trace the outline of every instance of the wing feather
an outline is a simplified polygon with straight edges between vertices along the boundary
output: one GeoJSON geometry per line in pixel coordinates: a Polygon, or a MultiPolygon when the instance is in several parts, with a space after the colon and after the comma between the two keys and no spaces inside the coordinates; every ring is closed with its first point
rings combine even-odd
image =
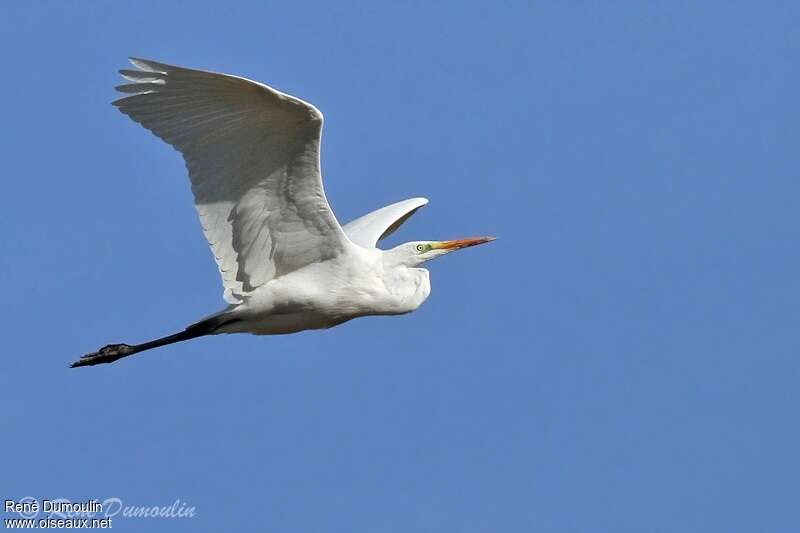
{"type": "Polygon", "coordinates": [[[412,198],[378,209],[348,223],[342,228],[353,243],[363,247],[374,248],[379,241],[387,237],[395,231],[411,216],[420,208],[428,203],[427,198],[412,198]]]}
{"type": "Polygon", "coordinates": [[[119,72],[129,82],[116,88],[127,95],[113,103],[116,107],[182,153],[188,170],[199,218],[219,268],[225,290],[224,297],[230,303],[239,303],[252,291],[274,278],[312,263],[332,258],[351,245],[331,210],[325,196],[320,173],[319,155],[323,116],[312,105],[259,83],[240,77],[179,67],[132,57],[131,62],[138,70],[124,69],[119,72]]]}

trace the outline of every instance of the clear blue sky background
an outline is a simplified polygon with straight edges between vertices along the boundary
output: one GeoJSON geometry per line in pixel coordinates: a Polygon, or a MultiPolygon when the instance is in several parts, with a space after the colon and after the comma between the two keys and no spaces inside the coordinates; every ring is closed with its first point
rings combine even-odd
{"type": "Polygon", "coordinates": [[[797,526],[800,251],[798,247],[799,8],[796,2],[550,2],[515,3],[171,2],[13,2],[0,7],[3,192],[2,226],[3,342],[0,497],[120,498],[128,505],[168,505],[178,498],[198,508],[195,519],[115,522],[119,531],[510,532],[796,532],[797,526]],[[360,319],[331,330],[281,337],[226,336],[193,341],[103,367],[69,370],[68,362],[109,342],[136,342],[171,332],[222,306],[218,275],[195,215],[179,154],[116,111],[110,104],[127,55],[249,76],[317,104],[327,117],[322,160],[329,199],[343,222],[392,201],[424,194],[432,200],[389,243],[490,233],[499,241],[433,262],[431,299],[416,313],[404,317],[360,319]]]}

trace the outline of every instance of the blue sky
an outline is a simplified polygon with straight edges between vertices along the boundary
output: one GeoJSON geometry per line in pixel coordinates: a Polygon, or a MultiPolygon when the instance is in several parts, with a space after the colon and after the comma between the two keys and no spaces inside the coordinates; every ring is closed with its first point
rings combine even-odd
{"type": "Polygon", "coordinates": [[[681,2],[372,3],[16,2],[0,7],[5,205],[2,211],[3,343],[0,498],[119,498],[129,505],[168,505],[178,499],[197,508],[193,519],[118,519],[115,531],[265,531],[376,532],[440,531],[789,532],[797,531],[798,427],[800,256],[798,241],[798,67],[800,9],[795,2],[681,2]],[[422,195],[432,200],[388,242],[495,234],[500,240],[431,263],[432,296],[418,312],[402,317],[360,319],[327,331],[280,337],[225,336],[184,343],[102,367],[69,370],[68,362],[109,342],[137,342],[172,332],[222,306],[217,270],[200,231],[180,156],[109,105],[128,55],[253,77],[308,100],[326,113],[323,167],[329,201],[343,222],[392,201],[422,195]]]}

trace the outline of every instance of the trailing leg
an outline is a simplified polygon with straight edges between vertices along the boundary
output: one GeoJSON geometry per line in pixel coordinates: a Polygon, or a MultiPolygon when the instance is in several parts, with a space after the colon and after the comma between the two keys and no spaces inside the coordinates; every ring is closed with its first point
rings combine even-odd
{"type": "Polygon", "coordinates": [[[216,315],[188,327],[183,331],[137,345],[119,344],[110,344],[95,352],[87,354],[71,364],[71,368],[109,363],[113,362],[125,357],[144,351],[175,343],[184,341],[207,335],[213,334],[222,325],[238,320],[232,317],[223,315],[216,315]]]}

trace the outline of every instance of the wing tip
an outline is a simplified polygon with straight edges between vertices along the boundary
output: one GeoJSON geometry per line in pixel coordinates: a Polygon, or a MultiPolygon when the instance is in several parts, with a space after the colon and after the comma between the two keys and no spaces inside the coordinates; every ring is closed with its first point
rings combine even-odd
{"type": "Polygon", "coordinates": [[[154,72],[138,70],[124,69],[119,69],[118,72],[124,79],[138,83],[153,83],[162,84],[166,83],[167,75],[159,72],[154,72]]]}
{"type": "Polygon", "coordinates": [[[168,65],[150,60],[133,56],[129,56],[128,59],[131,64],[143,71],[163,74],[167,74],[171,67],[168,65]]]}

